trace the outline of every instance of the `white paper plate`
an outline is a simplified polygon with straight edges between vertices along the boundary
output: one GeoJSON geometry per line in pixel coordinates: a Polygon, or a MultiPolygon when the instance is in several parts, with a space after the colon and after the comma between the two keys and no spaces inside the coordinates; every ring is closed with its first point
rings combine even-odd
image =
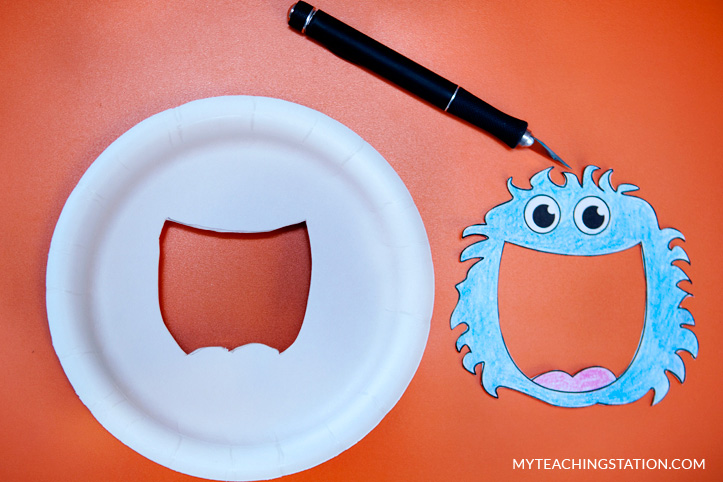
{"type": "Polygon", "coordinates": [[[426,233],[410,194],[394,171],[370,145],[339,123],[312,109],[270,98],[235,96],[198,100],[161,113],[138,124],[113,143],[87,171],[67,201],[54,231],[47,267],[47,310],[54,348],[71,383],[83,403],[109,432],[139,453],[171,469],[201,477],[224,480],[267,479],[299,471],[324,462],[353,445],[373,429],[400,398],[420,362],[428,334],[434,295],[432,262],[426,233]],[[168,331],[160,314],[158,289],[159,237],[166,220],[219,231],[262,232],[306,221],[312,258],[310,289],[304,322],[295,343],[281,354],[265,345],[249,344],[230,352],[220,347],[207,347],[185,355],[168,331]]]}

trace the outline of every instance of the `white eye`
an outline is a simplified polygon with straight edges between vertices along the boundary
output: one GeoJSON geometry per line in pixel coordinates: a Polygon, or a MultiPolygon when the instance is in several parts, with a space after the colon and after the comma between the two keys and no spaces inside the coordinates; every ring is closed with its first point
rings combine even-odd
{"type": "Polygon", "coordinates": [[[551,231],[558,225],[560,218],[560,209],[557,203],[551,197],[544,195],[539,195],[532,198],[526,205],[524,215],[526,224],[535,232],[543,234],[551,231]]]}
{"type": "Polygon", "coordinates": [[[595,197],[586,197],[581,200],[574,209],[574,219],[577,226],[583,233],[591,235],[597,234],[604,230],[609,223],[610,216],[610,212],[608,207],[602,199],[595,197]]]}

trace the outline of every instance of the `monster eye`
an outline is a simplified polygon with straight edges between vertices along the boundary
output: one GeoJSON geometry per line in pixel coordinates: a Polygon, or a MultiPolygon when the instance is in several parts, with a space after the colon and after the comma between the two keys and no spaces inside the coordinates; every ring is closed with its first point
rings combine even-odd
{"type": "Polygon", "coordinates": [[[598,234],[606,228],[609,222],[610,216],[609,208],[604,201],[596,197],[586,197],[579,202],[575,208],[574,213],[574,219],[577,226],[583,233],[591,235],[598,234]]]}
{"type": "Polygon", "coordinates": [[[542,234],[550,232],[556,227],[559,222],[560,216],[560,209],[557,203],[551,197],[544,195],[540,195],[532,198],[526,205],[524,215],[526,224],[534,231],[542,234]]]}

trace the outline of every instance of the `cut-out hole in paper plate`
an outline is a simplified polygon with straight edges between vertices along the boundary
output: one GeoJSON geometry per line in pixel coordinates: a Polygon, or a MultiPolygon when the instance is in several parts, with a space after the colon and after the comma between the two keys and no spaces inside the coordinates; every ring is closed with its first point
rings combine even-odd
{"type": "Polygon", "coordinates": [[[223,233],[195,228],[168,221],[164,225],[160,240],[159,283],[160,306],[163,319],[169,331],[184,352],[189,353],[206,346],[220,346],[230,350],[251,343],[260,343],[282,352],[289,348],[297,338],[302,325],[307,305],[311,272],[311,256],[307,229],[304,223],[264,233],[223,233]]]}
{"type": "Polygon", "coordinates": [[[97,420],[113,435],[139,453],[174,470],[200,477],[223,480],[269,479],[312,467],[346,450],[372,430],[398,401],[415,373],[425,347],[433,305],[434,283],[429,242],[416,206],[398,175],[372,147],[343,125],[311,109],[275,99],[235,96],[199,100],[155,115],[123,134],[92,164],[66,202],[53,235],[47,266],[47,311],[54,348],[75,391],[97,420]],[[260,343],[245,344],[230,351],[221,346],[204,347],[187,354],[166,329],[159,304],[159,239],[167,220],[202,230],[235,233],[262,233],[306,223],[312,266],[305,316],[296,340],[283,352],[260,343]]]}

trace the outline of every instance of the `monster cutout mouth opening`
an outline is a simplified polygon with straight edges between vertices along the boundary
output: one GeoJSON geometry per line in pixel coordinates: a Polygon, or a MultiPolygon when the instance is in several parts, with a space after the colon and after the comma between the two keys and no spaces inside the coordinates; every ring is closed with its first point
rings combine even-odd
{"type": "Polygon", "coordinates": [[[542,387],[562,392],[583,392],[600,389],[613,383],[623,374],[632,361],[640,343],[644,321],[646,283],[642,267],[642,253],[639,245],[617,253],[599,256],[579,256],[547,254],[505,242],[500,270],[499,297],[500,322],[504,343],[513,361],[526,377],[542,387]]]}

